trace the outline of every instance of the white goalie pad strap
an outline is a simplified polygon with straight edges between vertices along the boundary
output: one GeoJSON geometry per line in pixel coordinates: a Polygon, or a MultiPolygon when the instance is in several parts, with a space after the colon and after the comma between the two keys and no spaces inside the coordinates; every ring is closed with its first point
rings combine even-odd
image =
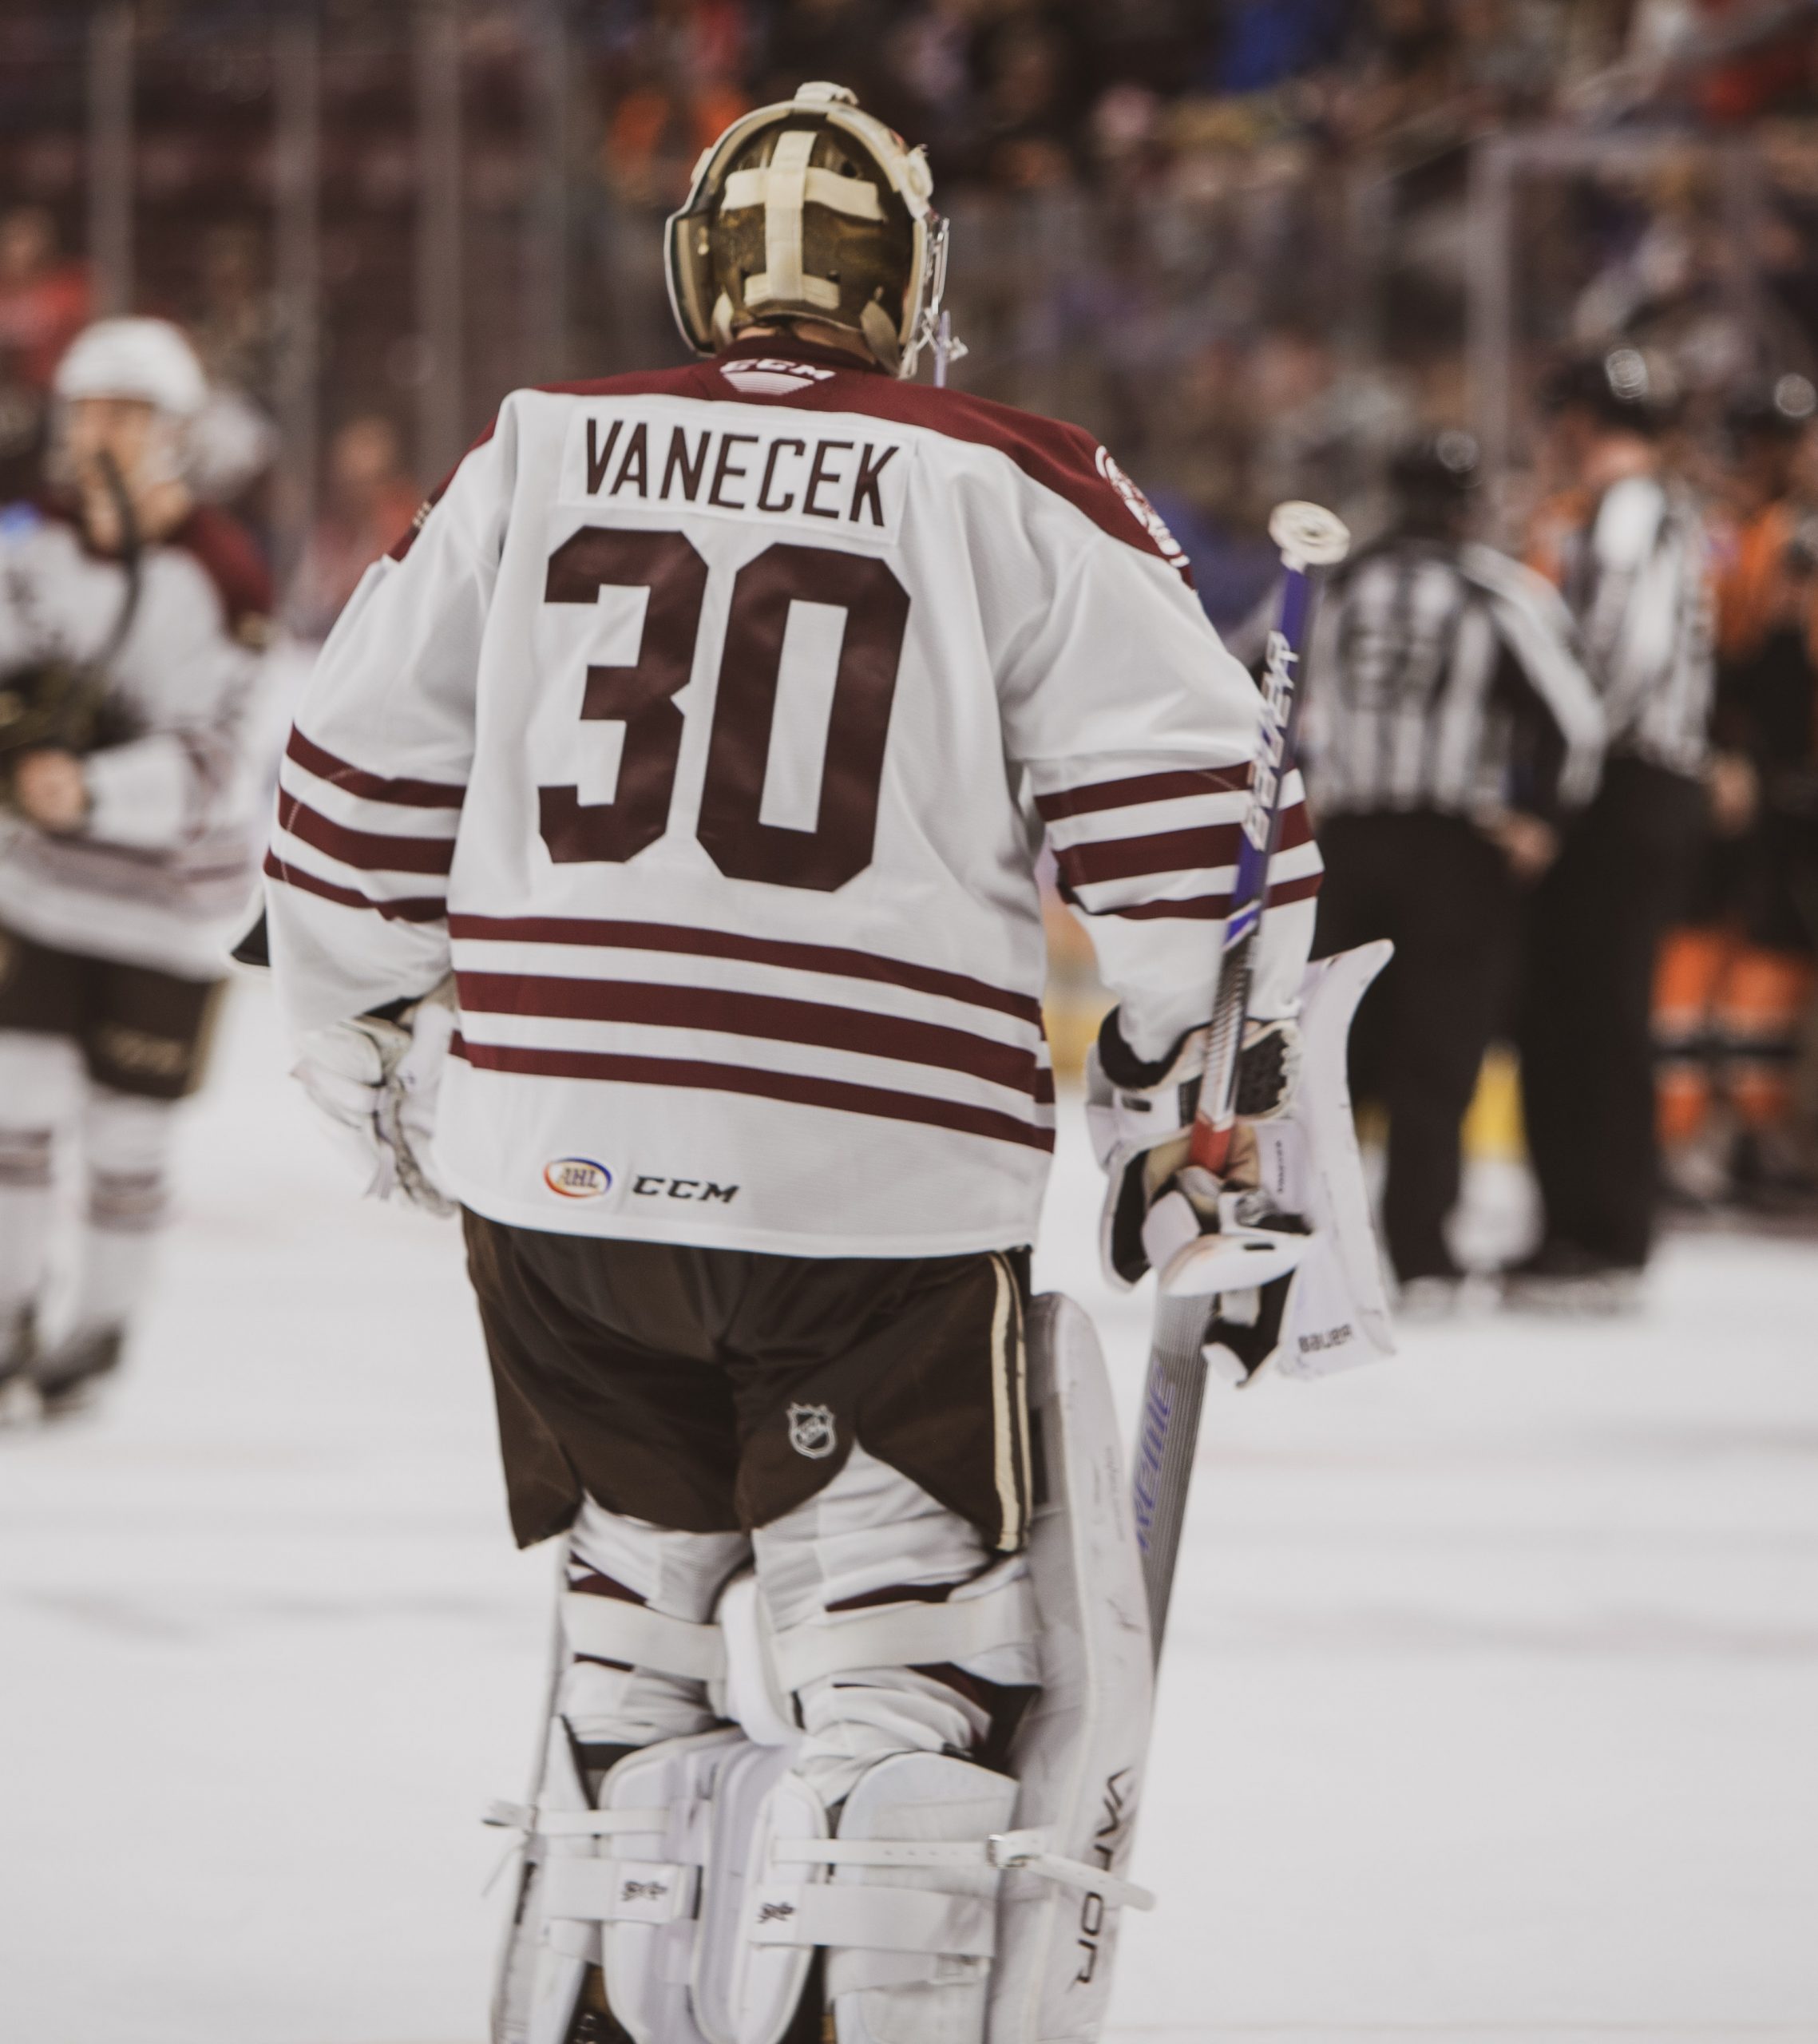
{"type": "Polygon", "coordinates": [[[725,1643],[716,1625],[691,1623],[619,1598],[570,1591],[563,1598],[562,1623],[572,1654],[620,1663],[671,1676],[707,1682],[722,1679],[725,1668],[725,1643]]]}
{"type": "Polygon", "coordinates": [[[671,1812],[666,1809],[538,1809],[536,1806],[497,1800],[489,1805],[482,1821],[489,1826],[510,1828],[543,1837],[604,1836],[623,1833],[661,1833],[667,1826],[671,1812]]]}
{"type": "Polygon", "coordinates": [[[1153,1909],[1156,1899],[1151,1891],[1107,1874],[1103,1868],[1052,1853],[1046,1831],[1028,1830],[994,1834],[984,1840],[941,1842],[907,1840],[843,1840],[778,1841],[771,1850],[774,1863],[1028,1870],[1045,1879],[1080,1891],[1102,1892],[1107,1901],[1143,1910],[1153,1909]]]}
{"type": "Polygon", "coordinates": [[[699,1868],[668,1862],[588,1858],[553,1860],[545,1870],[544,1910],[551,1919],[592,1923],[665,1923],[694,1916],[699,1868]]]}
{"type": "Polygon", "coordinates": [[[857,1613],[834,1614],[774,1634],[771,1646],[778,1678],[786,1691],[798,1692],[817,1678],[869,1668],[893,1668],[960,1662],[995,1649],[1036,1639],[1038,1623],[1034,1593],[1027,1578],[1020,1575],[973,1597],[955,1596],[940,1604],[907,1602],[857,1613]]]}
{"type": "Polygon", "coordinates": [[[988,1959],[996,1949],[995,1914],[992,1898],[893,1887],[766,1884],[756,1893],[755,1919],[750,1935],[755,1944],[830,1947],[988,1959]]]}

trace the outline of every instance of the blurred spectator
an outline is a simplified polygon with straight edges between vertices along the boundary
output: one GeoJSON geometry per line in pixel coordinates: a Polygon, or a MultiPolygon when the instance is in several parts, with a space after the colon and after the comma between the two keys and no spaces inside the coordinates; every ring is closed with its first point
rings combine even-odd
{"type": "Polygon", "coordinates": [[[403,470],[398,430],[389,419],[375,414],[357,417],[339,429],[330,447],[324,511],[312,531],[286,603],[287,620],[301,638],[319,641],[325,637],[369,564],[400,538],[417,513],[423,493],[403,470]]]}
{"type": "Polygon", "coordinates": [[[883,88],[883,60],[889,25],[888,11],[872,0],[785,0],[776,13],[763,54],[769,97],[787,98],[803,82],[826,80],[849,85],[867,107],[880,107],[889,96],[883,88]]]}
{"type": "Polygon", "coordinates": [[[0,213],[0,378],[42,391],[48,389],[53,372],[69,342],[89,317],[89,292],[85,266],[60,257],[54,222],[46,208],[22,204],[0,213]]]}
{"type": "Polygon", "coordinates": [[[1079,168],[1079,126],[1084,111],[1083,53],[1076,29],[1068,16],[1040,5],[1018,5],[1012,0],[974,41],[974,66],[982,84],[985,108],[984,165],[993,182],[1012,189],[1030,190],[1068,184],[1079,168]]]}
{"type": "Polygon", "coordinates": [[[59,259],[53,217],[42,207],[25,204],[0,212],[0,504],[17,500],[36,490],[46,437],[49,386],[52,373],[68,343],[87,320],[89,293],[84,266],[59,259]]]}
{"type": "Polygon", "coordinates": [[[1788,373],[1733,406],[1740,521],[1718,587],[1719,690],[1710,789],[1712,834],[1697,920],[1673,933],[1662,957],[1657,997],[1661,1130],[1669,1186],[1697,1204],[1731,1198],[1775,1206],[1813,1194],[1813,1157],[1794,1119],[1794,1085],[1818,951],[1818,445],[1813,442],[1818,394],[1805,377],[1788,373]]]}
{"type": "Polygon", "coordinates": [[[203,238],[200,250],[199,309],[191,328],[192,338],[212,386],[231,388],[268,403],[272,375],[275,319],[272,296],[266,279],[267,240],[257,228],[236,224],[213,229],[203,238]]]}

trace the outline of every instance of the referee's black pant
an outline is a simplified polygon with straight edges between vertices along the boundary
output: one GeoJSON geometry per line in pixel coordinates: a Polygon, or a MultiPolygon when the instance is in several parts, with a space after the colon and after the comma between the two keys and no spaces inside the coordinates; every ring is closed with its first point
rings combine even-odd
{"type": "Polygon", "coordinates": [[[1651,1247],[1658,1176],[1651,1016],[1654,971],[1660,941],[1681,897],[1701,830],[1701,792],[1696,782],[1631,757],[1610,761],[1598,795],[1568,830],[1560,857],[1530,899],[1518,1017],[1526,1135],[1546,1219],[1543,1247],[1569,1246],[1602,1263],[1639,1270],[1651,1247]]]}
{"type": "Polygon", "coordinates": [[[1326,870],[1320,895],[1314,954],[1325,957],[1383,937],[1396,943],[1396,957],[1364,997],[1353,1026],[1349,1065],[1353,1098],[1380,1101],[1390,1119],[1383,1220],[1390,1259],[1400,1281],[1456,1274],[1444,1227],[1459,1194],[1460,1126],[1507,992],[1519,929],[1515,889],[1500,851],[1461,818],[1424,811],[1337,815],[1321,822],[1318,834],[1326,870]]]}

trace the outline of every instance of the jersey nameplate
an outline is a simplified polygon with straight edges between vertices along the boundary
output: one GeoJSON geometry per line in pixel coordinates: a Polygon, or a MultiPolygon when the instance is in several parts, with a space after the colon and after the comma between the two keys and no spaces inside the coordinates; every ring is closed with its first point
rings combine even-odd
{"type": "Polygon", "coordinates": [[[562,465],[563,501],[668,514],[688,513],[766,521],[894,541],[898,537],[913,446],[877,433],[869,421],[785,415],[758,426],[747,410],[723,424],[698,410],[681,413],[643,402],[634,407],[593,406],[577,414],[569,429],[562,465]]]}

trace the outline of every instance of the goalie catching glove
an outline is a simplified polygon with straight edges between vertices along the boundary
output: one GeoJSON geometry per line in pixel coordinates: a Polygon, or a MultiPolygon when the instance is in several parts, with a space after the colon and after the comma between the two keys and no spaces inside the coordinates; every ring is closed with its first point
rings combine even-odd
{"type": "Polygon", "coordinates": [[[411,1203],[442,1217],[454,1210],[435,1181],[430,1159],[438,1091],[455,1025],[450,979],[424,997],[392,1013],[365,1014],[311,1032],[300,1041],[301,1057],[293,1072],[313,1103],[334,1125],[343,1147],[355,1156],[368,1174],[367,1195],[386,1199],[396,1190],[411,1203]]]}

